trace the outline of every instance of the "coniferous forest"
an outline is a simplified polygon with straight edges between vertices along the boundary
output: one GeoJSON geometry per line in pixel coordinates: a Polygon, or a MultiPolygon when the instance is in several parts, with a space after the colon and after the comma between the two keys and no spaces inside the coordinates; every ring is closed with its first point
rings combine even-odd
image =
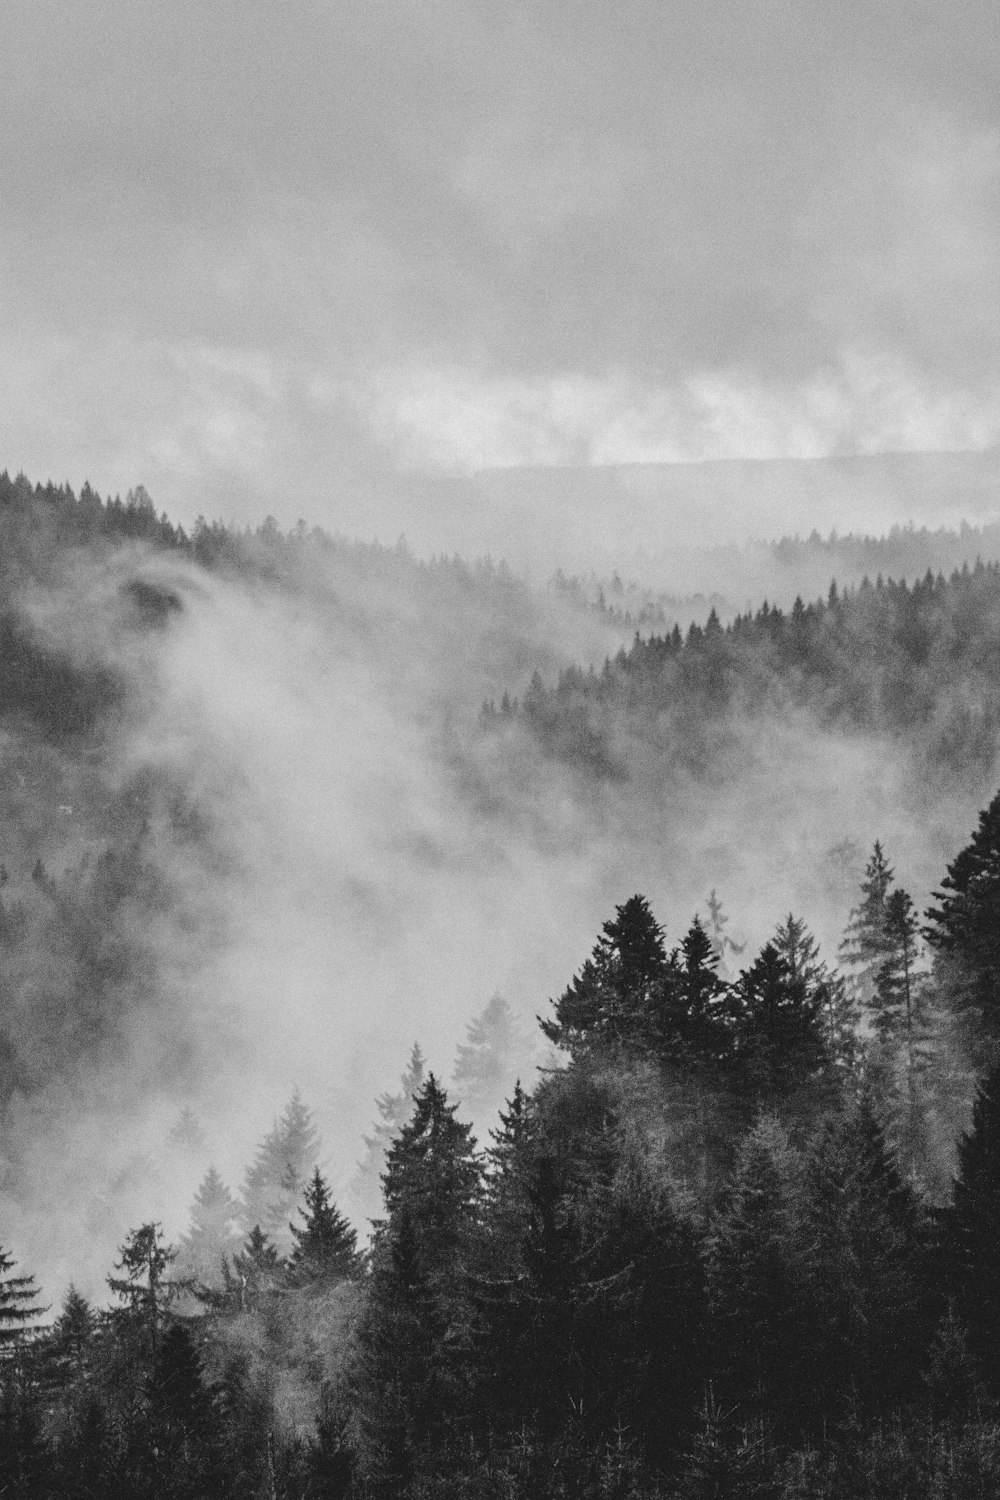
{"type": "MultiPolygon", "coordinates": [[[[0,887],[0,1166],[0,1494],[29,1497],[338,1497],[342,1500],[695,1500],[989,1497],[1000,1487],[1000,571],[975,553],[951,568],[829,586],[823,597],[626,636],[636,622],[577,588],[529,586],[504,567],[337,540],[316,532],[173,526],[141,491],[123,502],[0,478],[0,723],[3,769],[0,887]],[[277,916],[283,874],[264,860],[262,877],[226,822],[251,780],[240,742],[200,741],[197,777],[182,752],[198,673],[225,695],[205,651],[249,598],[276,637],[289,610],[319,621],[346,674],[360,641],[379,681],[407,680],[419,710],[378,724],[381,748],[417,732],[475,846],[393,801],[391,854],[426,881],[455,870],[449,901],[480,866],[541,863],[540,932],[559,941],[541,892],[598,833],[627,870],[626,833],[669,816],[678,848],[698,839],[700,808],[754,794],[741,772],[750,743],[782,724],[800,746],[836,744],[898,762],[902,782],[936,828],[914,877],[906,866],[919,837],[875,796],[871,825],[800,851],[824,910],[790,910],[730,879],[695,915],[675,919],[690,886],[681,867],[609,898],[578,958],[554,985],[511,1005],[473,935],[481,983],[449,1075],[440,1035],[404,1044],[396,1079],[364,1105],[369,1123],[345,1148],[327,1139],[336,1113],[320,1095],[339,1061],[291,978],[261,1004],[317,1063],[264,1130],[220,1143],[219,1093],[251,1089],[250,1014],[198,987],[210,953],[248,942],[227,892],[263,891],[251,917],[293,968],[277,916]],[[559,789],[560,815],[524,831],[512,810],[518,786],[526,800],[559,789]],[[116,1149],[100,1112],[109,1089],[131,1151],[106,1167],[116,1149]],[[224,801],[204,767],[216,756],[231,790],[224,801]],[[175,1198],[195,1166],[199,1181],[178,1216],[175,1198]]],[[[365,951],[406,920],[406,906],[359,864],[336,890],[365,951]]],[[[296,653],[323,655],[309,633],[293,637],[296,653]]],[[[959,536],[928,537],[953,563],[959,536]]],[[[328,730],[362,709],[346,696],[328,730]]],[[[290,779],[291,748],[265,776],[290,779]]],[[[343,809],[328,842],[350,835],[343,809]]]]}

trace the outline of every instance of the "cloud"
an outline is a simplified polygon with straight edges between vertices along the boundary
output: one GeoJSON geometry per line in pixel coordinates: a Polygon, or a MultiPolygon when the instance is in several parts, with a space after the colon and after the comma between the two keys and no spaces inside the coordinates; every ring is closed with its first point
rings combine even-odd
{"type": "Polygon", "coordinates": [[[984,422],[946,414],[985,401],[996,384],[997,106],[989,68],[992,14],[973,2],[950,7],[946,21],[894,5],[834,17],[824,5],[635,4],[619,9],[534,2],[519,8],[397,0],[376,9],[317,1],[248,11],[231,0],[150,8],[120,0],[41,0],[6,17],[8,80],[0,106],[5,383],[13,399],[3,433],[4,461],[115,488],[142,481],[172,503],[180,483],[256,515],[282,472],[305,492],[312,520],[338,515],[330,473],[384,473],[403,463],[493,462],[523,453],[549,463],[569,449],[591,457],[807,450],[826,441],[816,409],[832,401],[842,443],[973,441],[984,422]],[[870,429],[838,413],[858,360],[899,382],[897,406],[921,392],[916,422],[882,417],[870,429]],[[370,425],[349,400],[313,401],[317,383],[327,390],[380,394],[370,425]]]}

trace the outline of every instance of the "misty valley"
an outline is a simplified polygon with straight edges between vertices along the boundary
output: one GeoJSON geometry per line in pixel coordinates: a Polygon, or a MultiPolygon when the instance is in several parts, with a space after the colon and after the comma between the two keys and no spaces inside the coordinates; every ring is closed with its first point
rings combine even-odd
{"type": "Polygon", "coordinates": [[[1,474],[0,492],[0,1495],[252,1500],[829,1500],[993,1497],[1000,1487],[1000,525],[705,545],[660,586],[594,571],[531,579],[495,558],[430,557],[305,526],[173,525],[140,487],[123,500],[1,474]]]}

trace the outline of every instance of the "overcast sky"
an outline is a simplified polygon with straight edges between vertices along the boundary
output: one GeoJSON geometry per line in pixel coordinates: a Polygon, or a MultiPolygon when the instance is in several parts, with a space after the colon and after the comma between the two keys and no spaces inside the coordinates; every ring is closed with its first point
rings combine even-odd
{"type": "Polygon", "coordinates": [[[1000,119],[996,1],[758,0],[561,0],[407,3],[402,0],[5,0],[0,17],[0,269],[0,466],[120,491],[141,482],[177,516],[212,513],[357,526],[362,497],[401,472],[461,472],[491,464],[982,447],[1000,439],[1000,119]]]}

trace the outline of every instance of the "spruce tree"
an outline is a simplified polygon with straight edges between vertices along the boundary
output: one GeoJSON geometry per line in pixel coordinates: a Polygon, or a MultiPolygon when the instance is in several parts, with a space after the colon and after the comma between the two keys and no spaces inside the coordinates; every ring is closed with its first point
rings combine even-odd
{"type": "Polygon", "coordinates": [[[161,1227],[157,1222],[149,1222],[130,1232],[120,1251],[121,1257],[115,1267],[123,1275],[107,1277],[107,1284],[123,1305],[117,1310],[119,1318],[129,1322],[139,1329],[153,1351],[158,1347],[161,1333],[168,1311],[176,1300],[191,1290],[191,1282],[170,1276],[170,1269],[177,1257],[177,1249],[164,1242],[161,1227]]]}
{"type": "Polygon", "coordinates": [[[850,1397],[862,1410],[887,1409],[911,1388],[929,1330],[925,1297],[926,1236],[916,1196],[903,1178],[870,1103],[864,1097],[849,1113],[827,1120],[810,1152],[806,1175],[808,1231],[811,1239],[813,1275],[809,1293],[817,1330],[813,1388],[831,1412],[850,1397]]]}
{"type": "Polygon", "coordinates": [[[714,1219],[709,1241],[709,1290],[718,1385],[726,1405],[736,1403],[745,1411],[772,1415],[786,1426],[795,1423],[809,1378],[809,1294],[810,1240],[806,1229],[802,1162],[781,1125],[774,1117],[762,1116],[741,1142],[732,1185],[714,1219]]]}
{"type": "Polygon", "coordinates": [[[469,1126],[461,1123],[432,1073],[417,1095],[413,1114],[389,1149],[384,1177],[385,1218],[376,1224],[368,1295],[358,1334],[357,1382],[364,1474],[379,1493],[406,1493],[422,1455],[448,1443],[469,1411],[471,1348],[467,1261],[477,1232],[481,1202],[481,1169],[469,1126]]]}
{"type": "Polygon", "coordinates": [[[772,1110],[797,1100],[805,1086],[820,1081],[829,1060],[824,1041],[819,992],[810,992],[802,971],[796,973],[774,943],[767,943],[753,963],[728,991],[733,1043],[732,1074],[739,1097],[759,1109],[772,1110]]]}
{"type": "Polygon", "coordinates": [[[356,1232],[330,1198],[329,1188],[317,1166],[304,1194],[304,1207],[299,1210],[303,1225],[289,1225],[294,1245],[288,1260],[289,1278],[292,1284],[312,1287],[327,1286],[337,1281],[356,1277],[360,1268],[356,1232]]]}
{"type": "Polygon", "coordinates": [[[776,930],[773,941],[776,950],[787,965],[791,979],[804,983],[808,995],[817,1001],[819,1024],[827,1061],[842,1083],[846,1083],[858,1069],[861,1055],[859,1036],[860,1010],[856,999],[844,976],[830,969],[820,956],[819,945],[803,920],[791,914],[776,930]]]}
{"type": "Polygon", "coordinates": [[[12,1275],[17,1262],[0,1247],[0,1360],[10,1356],[18,1346],[22,1344],[43,1310],[37,1306],[38,1291],[33,1275],[12,1275]]]}
{"type": "Polygon", "coordinates": [[[926,980],[919,968],[919,929],[912,899],[902,887],[892,890],[886,903],[884,931],[885,955],[877,973],[871,1006],[877,1036],[896,1087],[888,1089],[887,1114],[892,1122],[892,1136],[908,1176],[915,1182],[926,1164],[928,1143],[927,1096],[928,1072],[932,1063],[932,1026],[926,980]]]}
{"type": "Polygon", "coordinates": [[[191,1209],[189,1233],[181,1237],[178,1248],[177,1272],[203,1285],[217,1288],[222,1285],[222,1257],[233,1254],[241,1242],[236,1227],[239,1220],[240,1209],[233,1196],[213,1165],[208,1170],[200,1185],[191,1209]]]}
{"type": "Polygon", "coordinates": [[[283,1287],[285,1276],[285,1264],[276,1247],[258,1225],[248,1235],[241,1250],[233,1255],[231,1262],[224,1262],[224,1287],[221,1293],[206,1298],[210,1306],[217,1305],[228,1310],[251,1312],[274,1295],[283,1287]]]}
{"type": "Polygon", "coordinates": [[[885,926],[887,901],[894,882],[894,871],[886,858],[880,842],[876,840],[861,886],[862,899],[852,911],[840,949],[841,962],[851,975],[856,1000],[863,1006],[868,1006],[873,999],[877,973],[885,957],[885,926]]]}
{"type": "Polygon", "coordinates": [[[938,956],[937,971],[952,1009],[966,1022],[970,1040],[977,1042],[979,1027],[994,1046],[1000,1034],[1000,791],[982,813],[972,839],[949,866],[940,891],[935,892],[936,905],[928,909],[925,935],[938,956]]]}
{"type": "Polygon", "coordinates": [[[365,1155],[359,1164],[350,1188],[351,1201],[363,1218],[371,1219],[377,1216],[381,1205],[381,1180],[386,1161],[386,1153],[403,1126],[411,1117],[416,1095],[423,1086],[425,1075],[425,1061],[419,1044],[415,1042],[405,1071],[402,1076],[398,1093],[383,1093],[376,1101],[379,1118],[375,1123],[371,1135],[364,1137],[365,1155]]]}
{"type": "Polygon", "coordinates": [[[542,1032],[552,1042],[576,1056],[590,1050],[622,1044],[642,1044],[647,1038],[662,1004],[662,986],[668,965],[662,932],[645,898],[637,894],[616,908],[615,917],[605,922],[593,951],[561,997],[553,1003],[554,1017],[540,1021],[542,1032]]]}
{"type": "Polygon", "coordinates": [[[990,1378],[995,1393],[1000,1394],[1000,1065],[994,1066],[981,1082],[974,1102],[971,1129],[964,1134],[959,1145],[957,1175],[954,1182],[952,1203],[943,1216],[945,1259],[949,1287],[974,1348],[990,1378]]]}
{"type": "Polygon", "coordinates": [[[42,1352],[43,1381],[51,1389],[62,1389],[87,1373],[98,1326],[97,1315],[86,1298],[71,1284],[67,1291],[60,1311],[44,1341],[42,1352]]]}
{"type": "Polygon", "coordinates": [[[701,1076],[718,1075],[731,1045],[724,1000],[726,987],[718,972],[718,958],[714,945],[697,915],[681,943],[679,955],[672,955],[664,1000],[659,1013],[660,1054],[663,1059],[701,1076]]]}
{"type": "Polygon", "coordinates": [[[482,1120],[496,1113],[513,1078],[521,1074],[530,1064],[531,1047],[506,999],[496,993],[482,1013],[468,1025],[466,1043],[459,1045],[453,1076],[454,1090],[462,1108],[474,1120],[482,1120]]]}
{"type": "Polygon", "coordinates": [[[258,1225],[282,1252],[289,1247],[288,1225],[308,1176],[319,1154],[319,1139],[311,1113],[296,1090],[284,1112],[261,1142],[254,1163],[247,1171],[242,1197],[243,1223],[249,1230],[258,1225]]]}

